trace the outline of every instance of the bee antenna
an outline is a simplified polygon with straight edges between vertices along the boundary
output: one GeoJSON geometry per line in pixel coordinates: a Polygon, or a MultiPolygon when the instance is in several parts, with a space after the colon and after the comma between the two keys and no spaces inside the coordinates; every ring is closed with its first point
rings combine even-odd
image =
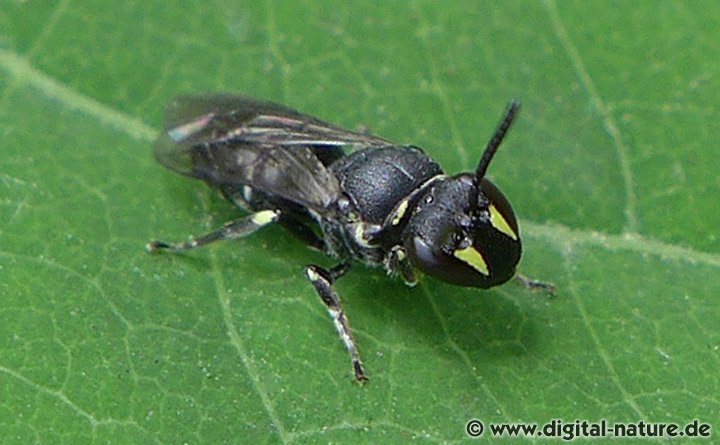
{"type": "Polygon", "coordinates": [[[511,125],[520,108],[520,102],[516,100],[511,100],[508,105],[503,118],[486,147],[476,169],[475,176],[476,183],[479,184],[481,179],[485,176],[486,171],[493,157],[511,125]]]}

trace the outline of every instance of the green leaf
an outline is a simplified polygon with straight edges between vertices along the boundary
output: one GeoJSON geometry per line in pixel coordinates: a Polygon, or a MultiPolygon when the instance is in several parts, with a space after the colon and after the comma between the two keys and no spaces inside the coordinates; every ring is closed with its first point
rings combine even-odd
{"type": "Polygon", "coordinates": [[[387,443],[464,441],[466,421],[503,422],[593,421],[700,422],[719,425],[720,295],[720,176],[716,165],[720,10],[715,2],[529,2],[423,1],[346,5],[328,1],[202,2],[60,2],[2,2],[0,17],[0,434],[7,443],[387,443]],[[203,184],[169,172],[152,160],[151,142],[159,130],[165,104],[174,94],[205,91],[240,92],[283,103],[352,129],[363,124],[386,138],[422,146],[451,173],[471,169],[510,97],[521,99],[524,109],[488,173],[512,201],[524,236],[523,274],[555,282],[559,292],[552,298],[512,283],[487,291],[454,287],[426,277],[414,290],[360,264],[337,284],[371,379],[363,388],[353,383],[348,359],[322,305],[301,271],[305,263],[332,265],[334,261],[307,249],[276,226],[240,241],[222,243],[180,255],[148,255],[143,246],[151,239],[184,240],[188,234],[201,234],[238,215],[238,211],[203,184]]]}

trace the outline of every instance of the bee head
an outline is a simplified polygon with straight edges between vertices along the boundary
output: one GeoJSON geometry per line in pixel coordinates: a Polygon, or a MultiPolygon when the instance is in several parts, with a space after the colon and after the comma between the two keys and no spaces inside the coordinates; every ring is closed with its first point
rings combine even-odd
{"type": "Polygon", "coordinates": [[[504,283],[514,275],[516,266],[520,259],[522,250],[516,217],[508,201],[500,190],[489,180],[485,178],[485,173],[490,162],[519,108],[518,102],[512,102],[499,126],[484,152],[474,173],[462,173],[452,177],[447,177],[433,183],[419,200],[414,208],[404,235],[404,248],[413,267],[444,281],[457,285],[487,288],[504,283]]]}

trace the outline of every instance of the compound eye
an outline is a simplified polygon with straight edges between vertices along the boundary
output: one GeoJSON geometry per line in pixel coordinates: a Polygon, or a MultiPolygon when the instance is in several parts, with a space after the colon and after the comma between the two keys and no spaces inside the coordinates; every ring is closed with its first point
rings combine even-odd
{"type": "Polygon", "coordinates": [[[487,287],[489,276],[489,268],[482,254],[470,244],[463,247],[457,246],[449,255],[441,249],[434,249],[421,238],[416,236],[411,241],[406,243],[405,248],[414,267],[441,280],[454,284],[465,286],[487,287]]]}
{"type": "Polygon", "coordinates": [[[410,256],[415,260],[416,266],[421,270],[432,275],[440,276],[446,270],[452,266],[448,258],[440,252],[438,255],[422,238],[415,236],[406,248],[410,256]]]}
{"type": "Polygon", "coordinates": [[[518,225],[513,211],[507,199],[497,187],[487,179],[483,179],[481,186],[482,194],[486,196],[487,204],[486,203],[490,223],[494,229],[500,232],[514,241],[518,241],[518,225]]]}

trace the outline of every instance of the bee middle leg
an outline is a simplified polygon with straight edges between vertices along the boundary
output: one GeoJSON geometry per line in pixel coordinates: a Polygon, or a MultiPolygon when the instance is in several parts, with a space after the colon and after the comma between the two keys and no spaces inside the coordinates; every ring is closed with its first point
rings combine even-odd
{"type": "Polygon", "coordinates": [[[310,226],[309,224],[299,218],[287,213],[281,213],[278,223],[290,232],[294,236],[303,242],[307,246],[324,253],[326,250],[326,245],[322,238],[320,238],[310,226]]]}
{"type": "Polygon", "coordinates": [[[215,241],[225,240],[238,238],[246,236],[256,231],[262,227],[278,220],[280,212],[276,210],[262,210],[242,218],[228,222],[218,229],[212,232],[198,237],[194,237],[185,242],[179,243],[169,243],[157,240],[151,242],[147,245],[147,249],[151,252],[162,250],[168,250],[179,252],[208,244],[215,241]]]}
{"type": "Polygon", "coordinates": [[[368,379],[364,372],[356,343],[352,335],[348,320],[340,303],[339,297],[331,285],[350,268],[350,263],[342,263],[330,269],[325,269],[315,265],[308,265],[305,269],[306,275],[313,285],[316,291],[326,306],[339,335],[345,346],[350,356],[354,374],[357,381],[361,383],[368,379]]]}

